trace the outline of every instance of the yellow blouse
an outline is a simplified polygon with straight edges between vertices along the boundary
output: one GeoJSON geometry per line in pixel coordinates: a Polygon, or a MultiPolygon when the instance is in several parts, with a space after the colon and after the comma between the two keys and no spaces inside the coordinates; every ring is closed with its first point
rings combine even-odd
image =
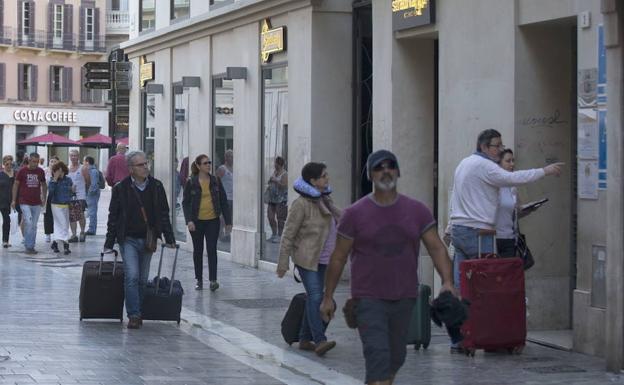
{"type": "Polygon", "coordinates": [[[199,210],[198,217],[199,220],[209,220],[217,218],[214,208],[211,195],[210,188],[210,180],[202,181],[200,179],[200,184],[202,192],[201,197],[199,210]]]}

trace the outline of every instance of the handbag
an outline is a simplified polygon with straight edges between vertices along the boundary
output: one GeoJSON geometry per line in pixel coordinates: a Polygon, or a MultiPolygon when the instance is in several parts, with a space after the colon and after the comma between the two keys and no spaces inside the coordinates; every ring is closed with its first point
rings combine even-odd
{"type": "Polygon", "coordinates": [[[156,252],[157,248],[157,238],[153,229],[149,224],[145,209],[142,201],[137,191],[131,185],[131,187],[134,192],[138,202],[139,203],[142,216],[146,225],[145,248],[145,250],[152,253],[156,252]]]}
{"type": "Polygon", "coordinates": [[[20,226],[19,228],[19,223],[18,221],[19,215],[17,211],[13,209],[9,215],[10,225],[10,233],[12,236],[16,236],[19,232],[20,226]]]}
{"type": "Polygon", "coordinates": [[[535,262],[531,252],[527,245],[525,235],[519,232],[516,238],[516,255],[523,260],[524,270],[528,270],[533,266],[535,262]]]}

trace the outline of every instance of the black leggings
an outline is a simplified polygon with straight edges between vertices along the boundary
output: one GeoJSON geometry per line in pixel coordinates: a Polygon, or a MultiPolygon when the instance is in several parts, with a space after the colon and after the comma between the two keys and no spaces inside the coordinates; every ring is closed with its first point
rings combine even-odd
{"type": "Polygon", "coordinates": [[[44,215],[44,232],[46,235],[53,234],[54,232],[54,225],[52,212],[51,207],[51,199],[49,195],[46,204],[46,211],[44,215]]]}
{"type": "Polygon", "coordinates": [[[198,220],[194,221],[195,227],[195,231],[191,232],[191,235],[193,243],[193,257],[195,272],[195,278],[198,280],[202,280],[203,274],[203,262],[204,240],[205,240],[208,258],[209,280],[212,281],[216,281],[217,277],[217,244],[220,228],[220,221],[217,217],[216,219],[206,220],[198,220]]]}
{"type": "Polygon", "coordinates": [[[10,225],[10,208],[2,208],[0,211],[2,215],[3,222],[2,229],[2,239],[3,243],[8,243],[9,239],[10,225]]]}

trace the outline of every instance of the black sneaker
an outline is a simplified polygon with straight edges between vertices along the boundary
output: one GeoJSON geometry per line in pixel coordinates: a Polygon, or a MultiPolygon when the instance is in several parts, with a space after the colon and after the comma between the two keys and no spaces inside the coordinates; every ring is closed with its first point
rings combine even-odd
{"type": "Polygon", "coordinates": [[[210,284],[210,290],[214,292],[215,291],[219,288],[219,283],[216,281],[211,281],[210,284]]]}
{"type": "Polygon", "coordinates": [[[66,243],[64,245],[64,255],[67,255],[71,253],[70,248],[69,250],[69,245],[70,244],[66,243]]]}
{"type": "Polygon", "coordinates": [[[85,235],[90,236],[96,235],[96,233],[94,232],[88,231],[84,233],[85,235]]]}
{"type": "Polygon", "coordinates": [[[202,280],[198,279],[196,283],[195,289],[198,290],[202,290],[203,288],[203,284],[202,280]]]}
{"type": "Polygon", "coordinates": [[[69,238],[68,242],[71,243],[75,243],[79,241],[78,237],[75,235],[73,235],[73,236],[69,238]]]}
{"type": "Polygon", "coordinates": [[[86,234],[84,233],[80,233],[79,242],[85,242],[86,238],[86,234]]]}
{"type": "Polygon", "coordinates": [[[59,253],[60,251],[58,247],[58,245],[56,241],[53,241],[51,245],[51,249],[56,253],[59,253]]]}

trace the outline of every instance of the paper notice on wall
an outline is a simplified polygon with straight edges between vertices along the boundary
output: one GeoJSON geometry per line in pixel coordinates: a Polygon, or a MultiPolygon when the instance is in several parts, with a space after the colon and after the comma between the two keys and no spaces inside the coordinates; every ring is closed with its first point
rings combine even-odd
{"type": "Polygon", "coordinates": [[[578,197],[581,199],[589,199],[598,200],[598,160],[578,160],[578,197]]]}
{"type": "Polygon", "coordinates": [[[578,114],[578,157],[581,159],[597,159],[599,155],[599,138],[597,114],[596,109],[579,109],[578,114]]]}

